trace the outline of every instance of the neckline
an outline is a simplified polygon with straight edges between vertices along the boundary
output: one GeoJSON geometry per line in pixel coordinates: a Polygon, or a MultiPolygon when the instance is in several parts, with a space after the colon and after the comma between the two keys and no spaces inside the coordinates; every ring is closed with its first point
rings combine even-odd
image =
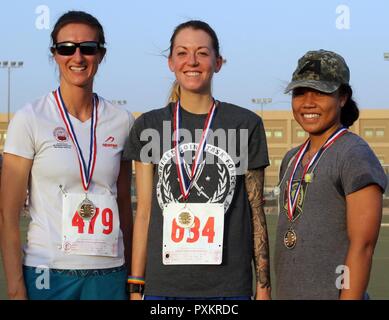
{"type": "MultiPolygon", "coordinates": [[[[205,119],[208,115],[208,113],[203,113],[199,114],[197,113],[193,113],[187,110],[181,105],[180,108],[182,115],[186,115],[187,116],[201,119],[205,119]]],[[[176,102],[171,102],[170,105],[170,109],[172,113],[173,115],[174,113],[174,109],[176,105],[176,102]]],[[[221,105],[221,104],[218,100],[214,100],[217,105],[217,106],[218,111],[221,105]]]]}
{"type": "MultiPolygon", "coordinates": [[[[73,124],[76,123],[79,125],[84,126],[90,124],[92,116],[90,116],[87,120],[83,121],[82,121],[73,115],[68,111],[68,114],[73,124]]],[[[98,95],[97,94],[98,101],[98,105],[96,110],[99,114],[100,115],[102,111],[104,103],[103,104],[103,99],[98,95]]],[[[58,113],[58,108],[53,94],[50,94],[50,97],[53,104],[53,106],[57,111],[58,113]]]]}

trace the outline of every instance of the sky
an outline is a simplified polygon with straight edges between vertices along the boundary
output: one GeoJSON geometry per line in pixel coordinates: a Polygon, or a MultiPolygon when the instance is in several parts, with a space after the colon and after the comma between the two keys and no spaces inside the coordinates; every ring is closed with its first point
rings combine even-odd
{"type": "MultiPolygon", "coordinates": [[[[199,19],[208,22],[218,34],[222,55],[227,61],[219,73],[215,74],[213,82],[213,94],[216,99],[233,103],[252,110],[259,110],[261,106],[253,103],[252,99],[271,98],[273,102],[264,106],[264,110],[290,109],[290,96],[283,94],[300,57],[308,50],[326,49],[338,52],[345,58],[351,71],[351,82],[355,97],[361,109],[378,109],[389,108],[389,61],[384,60],[384,52],[389,52],[389,0],[296,0],[292,1],[280,0],[242,0],[238,1],[220,0],[199,0],[195,1],[173,0],[157,1],[93,0],[2,0],[0,11],[0,61],[24,61],[23,68],[11,69],[11,112],[16,111],[26,103],[46,94],[57,87],[59,75],[55,63],[50,57],[50,32],[57,19],[68,10],[84,10],[96,16],[104,27],[107,43],[107,54],[96,76],[94,91],[109,100],[125,100],[128,110],[142,112],[166,105],[169,90],[174,78],[168,67],[165,55],[172,32],[177,25],[190,19],[199,19]]],[[[8,82],[8,69],[0,68],[0,112],[7,112],[8,82]]]]}

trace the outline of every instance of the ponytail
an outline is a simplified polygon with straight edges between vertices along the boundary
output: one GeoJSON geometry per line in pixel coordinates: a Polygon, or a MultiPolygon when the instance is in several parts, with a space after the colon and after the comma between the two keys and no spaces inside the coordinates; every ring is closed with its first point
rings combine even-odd
{"type": "Polygon", "coordinates": [[[347,84],[342,84],[339,89],[339,95],[342,96],[346,95],[347,96],[347,100],[345,104],[341,109],[341,124],[344,126],[348,128],[359,118],[359,110],[357,104],[352,97],[353,92],[351,86],[347,84]]]}
{"type": "Polygon", "coordinates": [[[168,103],[174,102],[174,103],[178,101],[180,98],[180,87],[177,81],[178,80],[175,80],[171,88],[168,100],[168,103]]]}

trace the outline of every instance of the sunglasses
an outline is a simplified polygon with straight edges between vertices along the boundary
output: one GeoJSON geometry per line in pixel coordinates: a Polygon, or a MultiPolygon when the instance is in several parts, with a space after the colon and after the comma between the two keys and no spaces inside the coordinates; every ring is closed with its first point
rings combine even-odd
{"type": "Polygon", "coordinates": [[[81,49],[80,50],[81,54],[86,55],[96,55],[99,51],[100,49],[104,49],[104,45],[98,42],[94,41],[88,41],[77,43],[66,41],[67,42],[62,42],[54,44],[51,48],[53,54],[55,50],[59,55],[68,56],[72,56],[76,51],[77,47],[81,49]]]}

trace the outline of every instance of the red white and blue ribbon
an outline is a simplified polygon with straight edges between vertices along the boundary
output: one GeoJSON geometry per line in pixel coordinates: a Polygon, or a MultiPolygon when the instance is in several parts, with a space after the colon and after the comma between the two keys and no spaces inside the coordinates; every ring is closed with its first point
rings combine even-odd
{"type": "Polygon", "coordinates": [[[297,204],[298,198],[301,188],[303,179],[308,171],[312,166],[315,163],[316,159],[319,159],[321,154],[327,150],[335,141],[347,132],[347,128],[341,127],[330,136],[325,143],[316,153],[305,167],[304,166],[302,177],[299,182],[293,197],[292,192],[292,186],[293,180],[297,170],[298,165],[302,160],[304,156],[307,151],[310,144],[310,139],[306,140],[297,153],[291,176],[290,177],[288,183],[287,195],[288,213],[289,220],[293,222],[293,217],[297,204]]]}
{"type": "Polygon", "coordinates": [[[215,99],[211,108],[206,118],[202,134],[191,168],[190,176],[185,175],[185,170],[183,160],[180,155],[179,144],[181,122],[180,101],[177,101],[174,112],[173,126],[174,138],[174,144],[176,164],[177,171],[180,189],[182,195],[185,201],[189,196],[190,191],[194,182],[194,178],[196,175],[197,170],[201,161],[206,144],[206,142],[216,111],[216,104],[215,99]]]}
{"type": "Polygon", "coordinates": [[[98,114],[97,110],[98,104],[98,98],[96,94],[94,94],[93,99],[93,104],[91,120],[90,136],[89,157],[88,163],[86,163],[83,153],[81,149],[74,129],[71,121],[66,107],[61,95],[61,91],[59,87],[53,94],[59,110],[62,119],[65,125],[67,131],[75,147],[79,163],[80,173],[81,178],[83,187],[86,193],[88,191],[92,178],[94,171],[96,160],[97,147],[96,138],[96,130],[98,119],[98,114]]]}

